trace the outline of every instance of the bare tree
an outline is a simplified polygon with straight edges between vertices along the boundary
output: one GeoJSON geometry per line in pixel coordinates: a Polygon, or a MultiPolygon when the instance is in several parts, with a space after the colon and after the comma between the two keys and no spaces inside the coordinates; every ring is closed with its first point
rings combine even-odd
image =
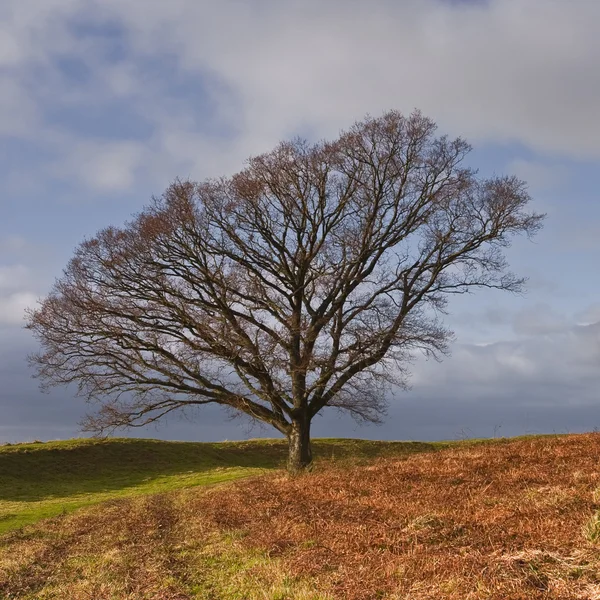
{"type": "Polygon", "coordinates": [[[449,294],[464,293],[478,286],[518,292],[524,282],[508,271],[503,251],[514,234],[533,235],[541,226],[543,215],[525,211],[530,198],[523,182],[513,177],[482,179],[461,163],[471,147],[463,140],[435,136],[435,124],[417,112],[406,118],[394,110],[378,118],[365,118],[334,141],[311,145],[301,140],[283,143],[269,153],[251,159],[246,169],[231,177],[197,183],[177,181],[123,228],[107,228],[79,246],[63,275],[37,310],[30,311],[28,326],[41,342],[41,351],[30,358],[46,385],[77,383],[80,394],[100,402],[100,410],[83,424],[94,432],[151,423],[173,411],[214,402],[273,426],[289,439],[289,470],[298,472],[311,462],[310,427],[312,418],[326,406],[346,410],[359,420],[377,421],[385,411],[384,391],[389,384],[406,385],[409,361],[417,350],[438,357],[446,351],[450,333],[440,322],[449,294]]]}

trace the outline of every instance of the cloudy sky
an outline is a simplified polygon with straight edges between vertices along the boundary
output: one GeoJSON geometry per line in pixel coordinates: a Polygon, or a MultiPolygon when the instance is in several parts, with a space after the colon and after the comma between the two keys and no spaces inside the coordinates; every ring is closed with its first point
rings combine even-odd
{"type": "MultiPolygon", "coordinates": [[[[535,209],[549,214],[544,231],[533,242],[517,241],[508,253],[514,271],[529,278],[527,295],[514,297],[498,292],[479,293],[453,301],[447,323],[457,334],[451,356],[442,363],[415,361],[411,391],[393,395],[386,425],[360,428],[334,413],[316,420],[315,434],[390,439],[433,439],[591,430],[600,426],[600,210],[597,178],[600,167],[600,35],[600,3],[596,0],[243,0],[2,0],[0,12],[0,442],[78,436],[78,422],[89,407],[65,388],[46,394],[39,392],[24,359],[36,344],[22,327],[24,309],[46,294],[80,240],[109,224],[119,225],[176,177],[199,179],[238,171],[247,157],[268,150],[280,140],[299,134],[313,141],[334,136],[357,119],[393,108],[408,113],[417,107],[439,124],[440,132],[466,137],[475,146],[468,162],[483,174],[515,174],[528,181],[535,209]]],[[[162,438],[213,440],[272,434],[267,430],[248,431],[243,422],[229,421],[218,410],[199,413],[193,421],[174,418],[162,427],[135,434],[162,438]]]]}

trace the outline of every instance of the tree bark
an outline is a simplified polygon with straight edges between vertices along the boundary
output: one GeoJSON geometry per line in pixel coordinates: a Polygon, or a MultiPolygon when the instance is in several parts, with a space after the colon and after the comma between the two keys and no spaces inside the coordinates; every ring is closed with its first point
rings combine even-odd
{"type": "Polygon", "coordinates": [[[288,471],[292,474],[297,474],[306,470],[312,462],[312,453],[310,435],[310,419],[306,414],[293,420],[291,425],[291,429],[288,435],[289,450],[288,461],[288,471]]]}

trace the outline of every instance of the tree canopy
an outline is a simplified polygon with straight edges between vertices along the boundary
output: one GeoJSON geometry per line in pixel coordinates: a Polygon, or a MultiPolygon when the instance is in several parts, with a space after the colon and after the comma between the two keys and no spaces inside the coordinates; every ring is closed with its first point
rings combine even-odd
{"type": "Polygon", "coordinates": [[[300,139],[282,143],[269,153],[249,159],[246,168],[233,176],[199,182],[177,181],[122,228],[109,227],[81,244],[47,298],[29,314],[28,326],[41,342],[41,351],[30,358],[46,385],[76,383],[80,394],[101,404],[98,411],[88,417],[84,427],[97,433],[117,427],[145,425],[181,408],[216,403],[271,425],[290,439],[290,469],[298,470],[310,463],[310,422],[325,406],[346,410],[359,420],[377,421],[385,411],[385,391],[390,384],[406,386],[411,357],[418,351],[438,357],[446,351],[451,334],[441,322],[449,295],[484,287],[518,292],[525,282],[509,271],[503,252],[516,234],[534,235],[541,226],[543,216],[527,210],[530,199],[524,182],[513,176],[482,178],[463,162],[471,147],[463,140],[437,136],[435,123],[417,112],[407,117],[393,110],[378,118],[365,118],[333,140],[310,144],[300,139]]]}

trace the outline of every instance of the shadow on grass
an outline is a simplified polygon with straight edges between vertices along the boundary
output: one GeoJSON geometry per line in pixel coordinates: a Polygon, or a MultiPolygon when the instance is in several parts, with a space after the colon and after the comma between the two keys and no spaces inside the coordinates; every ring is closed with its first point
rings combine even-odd
{"type": "Polygon", "coordinates": [[[187,473],[203,473],[230,467],[275,468],[285,459],[285,446],[281,443],[250,443],[245,447],[239,444],[180,443],[130,439],[108,439],[104,440],[79,440],[61,443],[31,444],[0,449],[0,500],[23,501],[37,501],[50,498],[112,491],[141,485],[153,479],[187,473]]]}
{"type": "MultiPolygon", "coordinates": [[[[227,468],[270,469],[284,467],[287,456],[286,440],[253,440],[241,442],[197,443],[115,438],[103,440],[75,440],[0,447],[0,500],[9,501],[32,502],[83,494],[107,493],[143,485],[157,479],[187,474],[207,475],[227,468]]],[[[431,451],[439,448],[440,444],[420,442],[384,442],[348,439],[320,439],[312,441],[315,460],[350,460],[354,462],[390,455],[406,456],[414,453],[431,451]]]]}

